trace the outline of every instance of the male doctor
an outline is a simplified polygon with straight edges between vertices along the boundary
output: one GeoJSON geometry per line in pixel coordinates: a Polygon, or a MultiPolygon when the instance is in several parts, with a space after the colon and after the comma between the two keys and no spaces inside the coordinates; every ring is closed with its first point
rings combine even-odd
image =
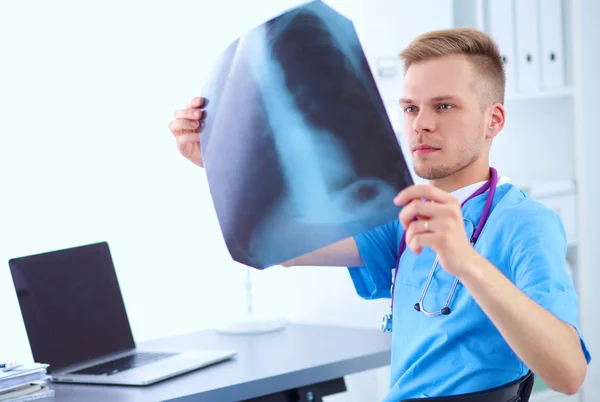
{"type": "MultiPolygon", "coordinates": [[[[409,398],[446,396],[484,390],[518,379],[530,370],[556,391],[566,394],[576,394],[584,380],[590,356],[578,327],[578,298],[566,267],[566,241],[564,227],[556,214],[530,198],[502,177],[495,181],[495,170],[489,166],[489,153],[493,138],[501,132],[505,122],[504,102],[505,74],[497,47],[485,33],[469,29],[453,29],[427,33],[416,38],[400,55],[405,67],[404,88],[400,102],[404,115],[404,132],[409,143],[416,174],[429,181],[429,185],[414,185],[400,192],[391,202],[403,207],[397,220],[287,262],[284,266],[346,266],[359,295],[367,299],[390,298],[394,284],[390,324],[393,339],[390,389],[386,402],[409,398]],[[478,238],[473,246],[470,238],[478,238]]],[[[195,164],[203,166],[199,140],[199,120],[202,114],[203,98],[197,98],[176,113],[169,125],[181,154],[195,164]]]]}

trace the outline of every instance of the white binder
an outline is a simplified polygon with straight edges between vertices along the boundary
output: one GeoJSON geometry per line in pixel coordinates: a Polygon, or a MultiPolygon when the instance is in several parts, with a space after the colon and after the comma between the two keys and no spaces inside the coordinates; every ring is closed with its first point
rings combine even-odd
{"type": "Polygon", "coordinates": [[[488,17],[488,32],[498,45],[505,64],[506,82],[506,93],[513,93],[517,91],[517,63],[514,30],[515,26],[514,17],[514,8],[512,0],[489,0],[487,9],[488,17]]]}
{"type": "Polygon", "coordinates": [[[518,90],[520,92],[532,92],[540,90],[541,86],[541,68],[539,44],[538,0],[515,0],[515,22],[516,28],[515,32],[516,36],[518,90]]]}
{"type": "Polygon", "coordinates": [[[565,54],[563,46],[563,37],[564,33],[563,26],[563,17],[562,0],[541,0],[539,4],[540,8],[540,30],[541,36],[540,40],[541,48],[541,63],[542,87],[556,89],[564,86],[565,82],[564,74],[565,66],[565,54]]]}

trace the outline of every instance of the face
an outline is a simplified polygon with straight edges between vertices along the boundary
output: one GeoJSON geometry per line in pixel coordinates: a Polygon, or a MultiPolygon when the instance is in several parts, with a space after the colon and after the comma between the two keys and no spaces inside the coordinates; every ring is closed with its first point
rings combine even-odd
{"type": "Polygon", "coordinates": [[[420,177],[429,180],[439,180],[458,172],[471,165],[482,157],[487,157],[491,138],[499,131],[497,109],[488,107],[483,109],[475,82],[476,77],[470,62],[462,56],[448,56],[443,58],[425,61],[411,65],[405,75],[403,95],[400,101],[404,116],[404,132],[407,138],[413,160],[415,173],[420,177]]]}

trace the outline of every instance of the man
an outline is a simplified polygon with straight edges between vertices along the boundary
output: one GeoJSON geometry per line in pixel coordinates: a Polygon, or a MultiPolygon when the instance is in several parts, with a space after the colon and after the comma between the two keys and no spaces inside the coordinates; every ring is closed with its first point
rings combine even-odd
{"type": "MultiPolygon", "coordinates": [[[[400,54],[405,66],[404,90],[400,102],[404,115],[404,132],[409,143],[416,174],[428,180],[431,185],[415,185],[400,192],[393,202],[402,207],[398,220],[289,261],[282,265],[347,266],[358,294],[367,299],[389,297],[400,244],[404,236],[406,246],[395,273],[392,324],[393,343],[390,391],[386,400],[396,401],[408,398],[446,396],[489,389],[520,378],[530,370],[557,392],[575,394],[584,380],[590,356],[578,327],[578,299],[566,267],[566,240],[563,226],[557,215],[523,193],[502,177],[495,186],[472,198],[467,199],[490,179],[489,153],[492,142],[505,124],[504,99],[505,75],[498,49],[486,34],[472,29],[451,29],[420,35],[400,54]],[[485,220],[482,215],[488,198],[492,204],[485,220]],[[435,316],[425,316],[426,311],[445,311],[435,316]],[[475,246],[469,241],[473,234],[479,235],[475,246]],[[476,230],[482,220],[485,225],[481,233],[476,230]]],[[[202,102],[200,98],[175,113],[175,120],[168,124],[184,157],[202,167],[198,131],[202,102]]]]}

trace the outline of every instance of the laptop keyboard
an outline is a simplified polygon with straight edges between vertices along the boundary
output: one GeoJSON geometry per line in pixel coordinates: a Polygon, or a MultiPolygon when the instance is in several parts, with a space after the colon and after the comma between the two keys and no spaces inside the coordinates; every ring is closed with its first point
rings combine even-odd
{"type": "Polygon", "coordinates": [[[109,375],[118,373],[123,371],[142,366],[176,355],[178,353],[166,353],[144,352],[140,352],[135,354],[127,356],[111,361],[103,363],[70,373],[73,374],[100,375],[109,375]]]}

